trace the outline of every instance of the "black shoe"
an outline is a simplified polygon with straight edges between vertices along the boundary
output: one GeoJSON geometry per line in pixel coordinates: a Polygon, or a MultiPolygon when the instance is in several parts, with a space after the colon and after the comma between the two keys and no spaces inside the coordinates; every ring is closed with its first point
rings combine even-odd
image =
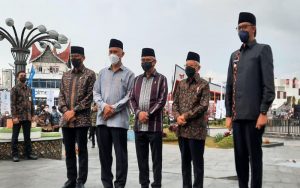
{"type": "Polygon", "coordinates": [[[95,145],[92,145],[92,148],[95,148],[95,145]]]}
{"type": "Polygon", "coordinates": [[[35,155],[31,154],[27,156],[26,155],[25,159],[30,160],[37,160],[39,158],[35,155]]]}
{"type": "Polygon", "coordinates": [[[19,162],[19,157],[18,156],[14,156],[12,160],[14,161],[12,162],[19,162]]]}
{"type": "Polygon", "coordinates": [[[76,188],[84,188],[84,184],[82,183],[77,183],[76,186],[76,188]]]}
{"type": "Polygon", "coordinates": [[[65,182],[64,186],[61,188],[75,188],[76,184],[76,181],[72,181],[68,180],[69,181],[65,182]]]}

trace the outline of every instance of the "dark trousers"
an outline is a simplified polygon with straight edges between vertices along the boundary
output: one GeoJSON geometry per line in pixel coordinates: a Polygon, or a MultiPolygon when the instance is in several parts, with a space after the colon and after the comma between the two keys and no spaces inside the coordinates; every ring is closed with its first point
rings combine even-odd
{"type": "Polygon", "coordinates": [[[204,154],[205,140],[187,139],[188,138],[179,137],[178,140],[181,153],[182,167],[183,188],[203,188],[204,168],[204,160],[203,156],[204,154]],[[194,176],[194,182],[192,187],[192,183],[191,160],[193,164],[194,176]]]}
{"type": "Polygon", "coordinates": [[[91,126],[89,130],[89,139],[92,139],[92,145],[95,145],[95,139],[96,127],[95,126],[91,126]]]}
{"type": "Polygon", "coordinates": [[[104,188],[113,188],[113,175],[111,169],[113,160],[112,155],[112,144],[114,147],[116,158],[116,179],[114,183],[114,188],[124,188],[126,183],[128,170],[128,164],[127,141],[127,129],[119,128],[112,128],[105,125],[101,125],[96,128],[97,140],[99,149],[99,153],[101,166],[101,178],[104,188]]]}
{"type": "Polygon", "coordinates": [[[28,156],[31,154],[32,150],[30,135],[31,127],[31,121],[20,121],[20,123],[18,124],[13,125],[13,131],[11,144],[12,156],[17,156],[19,155],[18,148],[18,138],[21,127],[22,127],[23,131],[24,139],[25,151],[25,155],[28,156]]]}
{"type": "Polygon", "coordinates": [[[237,174],[239,182],[239,188],[248,188],[249,172],[249,162],[250,160],[251,172],[252,175],[251,180],[251,188],[262,188],[262,169],[263,171],[262,164],[262,147],[261,149],[262,141],[262,136],[264,132],[264,128],[260,130],[256,129],[256,121],[244,120],[238,120],[233,122],[233,131],[234,145],[235,161],[237,174]]]}
{"type": "Polygon", "coordinates": [[[85,184],[88,174],[88,158],[87,141],[87,137],[88,127],[81,127],[79,128],[62,128],[63,138],[65,147],[66,155],[67,179],[73,182],[76,182],[76,178],[77,182],[85,184]],[[77,178],[77,174],[77,164],[75,147],[75,143],[77,143],[78,147],[79,169],[79,174],[77,178]]]}
{"type": "Polygon", "coordinates": [[[153,171],[153,176],[154,182],[150,185],[154,188],[160,188],[161,186],[162,172],[162,132],[135,132],[135,136],[136,152],[138,161],[139,173],[139,181],[141,185],[142,188],[148,188],[150,183],[149,176],[149,143],[150,145],[152,155],[153,171]]]}

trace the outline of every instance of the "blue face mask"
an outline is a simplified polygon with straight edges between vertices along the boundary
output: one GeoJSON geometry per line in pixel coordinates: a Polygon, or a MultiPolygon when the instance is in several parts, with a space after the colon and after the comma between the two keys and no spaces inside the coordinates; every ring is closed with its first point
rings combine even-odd
{"type": "Polygon", "coordinates": [[[241,30],[241,32],[240,30],[238,34],[241,41],[241,42],[246,43],[248,42],[249,38],[249,32],[241,30]]]}

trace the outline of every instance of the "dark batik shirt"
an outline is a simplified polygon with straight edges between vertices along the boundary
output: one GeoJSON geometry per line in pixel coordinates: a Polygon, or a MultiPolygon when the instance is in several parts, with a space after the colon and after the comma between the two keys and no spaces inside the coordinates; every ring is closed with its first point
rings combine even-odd
{"type": "Polygon", "coordinates": [[[205,117],[208,107],[209,103],[210,95],[209,83],[205,80],[201,78],[198,73],[191,79],[185,79],[180,81],[174,93],[174,99],[172,108],[173,114],[176,120],[179,115],[184,115],[187,123],[182,126],[178,126],[177,133],[178,136],[190,139],[205,140],[207,133],[207,123],[205,117]]]}
{"type": "Polygon", "coordinates": [[[21,83],[19,83],[11,89],[11,109],[12,117],[14,118],[18,118],[20,122],[21,121],[25,121],[27,120],[31,121],[33,116],[34,116],[34,108],[32,100],[32,92],[31,88],[21,83]]]}
{"type": "Polygon", "coordinates": [[[133,88],[130,94],[130,104],[132,109],[135,114],[135,122],[134,131],[138,131],[161,132],[163,127],[163,109],[166,103],[168,91],[167,81],[166,77],[159,73],[155,71],[148,79],[145,74],[140,75],[135,78],[133,88]],[[148,123],[144,124],[138,121],[138,116],[141,111],[149,112],[149,119],[148,123]]]}
{"type": "Polygon", "coordinates": [[[75,116],[76,120],[72,123],[68,123],[64,121],[61,121],[61,126],[66,127],[86,127],[91,125],[90,110],[91,112],[91,104],[93,100],[93,88],[96,77],[94,71],[90,70],[83,66],[76,72],[74,69],[64,73],[62,79],[60,90],[59,99],[59,109],[62,114],[69,110],[75,110],[75,116]]]}

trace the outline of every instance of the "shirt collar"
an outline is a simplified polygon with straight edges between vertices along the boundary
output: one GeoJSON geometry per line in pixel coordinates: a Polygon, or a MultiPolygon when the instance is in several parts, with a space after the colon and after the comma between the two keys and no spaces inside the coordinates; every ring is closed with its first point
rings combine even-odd
{"type": "Polygon", "coordinates": [[[19,87],[23,89],[26,89],[27,87],[27,85],[26,84],[22,84],[20,81],[18,84],[18,88],[19,87]]]}
{"type": "Polygon", "coordinates": [[[74,74],[79,73],[83,73],[85,70],[86,69],[84,65],[82,64],[77,70],[76,72],[74,67],[72,70],[72,73],[76,73],[74,74]]]}
{"type": "Polygon", "coordinates": [[[245,50],[249,48],[250,49],[257,44],[257,42],[255,38],[253,41],[249,42],[247,42],[245,46],[243,45],[241,45],[240,50],[240,51],[245,50]]]}
{"type": "Polygon", "coordinates": [[[200,80],[200,74],[199,73],[195,73],[194,77],[190,78],[187,78],[186,81],[187,83],[191,83],[196,82],[197,84],[200,80]]]}
{"type": "MultiPolygon", "coordinates": [[[[121,71],[125,70],[125,67],[122,63],[118,71],[120,70],[121,71]]],[[[108,67],[108,70],[112,70],[112,65],[108,67]]]]}
{"type": "MultiPolygon", "coordinates": [[[[155,68],[153,72],[152,72],[150,76],[152,77],[156,77],[157,76],[157,72],[155,68]]],[[[147,77],[146,72],[144,72],[143,77],[147,77]]]]}

